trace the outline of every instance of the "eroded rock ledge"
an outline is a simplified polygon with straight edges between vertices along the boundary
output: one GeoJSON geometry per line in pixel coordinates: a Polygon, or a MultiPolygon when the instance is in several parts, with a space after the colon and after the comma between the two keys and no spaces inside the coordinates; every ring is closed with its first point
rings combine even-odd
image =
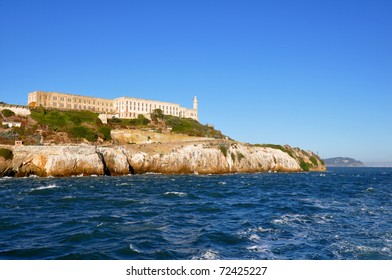
{"type": "Polygon", "coordinates": [[[315,154],[286,146],[289,152],[269,147],[262,147],[229,141],[200,141],[189,143],[152,144],[103,147],[98,147],[89,145],[71,146],[31,146],[9,147],[13,152],[13,159],[0,158],[0,176],[10,176],[23,177],[32,175],[61,177],[81,175],[85,176],[96,175],[117,175],[138,174],[150,172],[168,174],[210,174],[268,172],[298,172],[303,171],[303,164],[310,166],[309,171],[324,171],[325,167],[323,163],[315,154]]]}

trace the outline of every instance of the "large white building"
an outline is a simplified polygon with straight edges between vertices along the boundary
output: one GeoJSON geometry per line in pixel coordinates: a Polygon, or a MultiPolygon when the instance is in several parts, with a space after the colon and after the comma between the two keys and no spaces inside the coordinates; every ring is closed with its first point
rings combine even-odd
{"type": "Polygon", "coordinates": [[[131,97],[121,97],[113,100],[70,94],[54,92],[35,91],[28,94],[28,107],[35,108],[42,106],[45,108],[54,108],[64,110],[88,110],[94,112],[114,115],[120,118],[137,118],[140,113],[148,118],[155,109],[162,109],[163,114],[186,118],[190,118],[198,120],[198,102],[197,97],[194,97],[192,109],[181,107],[179,104],[166,102],[143,99],[131,97]]]}

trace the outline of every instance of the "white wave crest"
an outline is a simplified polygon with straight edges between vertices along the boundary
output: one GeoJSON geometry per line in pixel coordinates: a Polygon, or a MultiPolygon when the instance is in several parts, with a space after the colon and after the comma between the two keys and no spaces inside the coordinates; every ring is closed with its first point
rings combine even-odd
{"type": "Polygon", "coordinates": [[[215,260],[219,259],[219,252],[215,251],[210,249],[211,250],[209,250],[204,253],[203,253],[201,257],[195,257],[191,259],[195,260],[215,260]]]}
{"type": "Polygon", "coordinates": [[[55,184],[51,184],[47,186],[42,186],[35,188],[31,189],[31,191],[43,190],[50,189],[59,188],[59,186],[55,184]]]}
{"type": "Polygon", "coordinates": [[[135,245],[131,244],[129,244],[129,246],[130,250],[131,250],[137,253],[141,253],[141,252],[135,245]]]}
{"type": "Polygon", "coordinates": [[[272,222],[276,224],[283,224],[300,223],[305,223],[309,222],[309,220],[305,215],[293,214],[286,214],[277,219],[274,219],[272,222]]]}
{"type": "Polygon", "coordinates": [[[165,195],[173,195],[181,197],[183,197],[187,196],[187,193],[181,192],[166,192],[165,195]]]}
{"type": "Polygon", "coordinates": [[[252,234],[249,238],[250,240],[256,242],[261,240],[261,238],[256,234],[252,234]]]}
{"type": "Polygon", "coordinates": [[[259,245],[255,245],[247,247],[246,248],[248,251],[256,253],[263,255],[268,259],[274,260],[272,259],[277,259],[277,258],[273,252],[272,253],[271,248],[269,245],[265,244],[261,244],[259,245]]]}

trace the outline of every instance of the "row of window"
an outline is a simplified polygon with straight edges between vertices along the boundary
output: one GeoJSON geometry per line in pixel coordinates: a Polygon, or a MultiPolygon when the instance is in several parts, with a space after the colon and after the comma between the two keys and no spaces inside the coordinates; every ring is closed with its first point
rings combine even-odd
{"type": "MultiPolygon", "coordinates": [[[[97,102],[94,100],[88,100],[80,98],[72,98],[74,99],[69,98],[54,96],[52,96],[52,99],[55,101],[59,100],[64,102],[65,100],[68,102],[80,103],[87,104],[98,105],[102,106],[111,107],[112,105],[112,104],[108,102],[98,101],[97,102]]],[[[40,101],[40,97],[38,97],[39,102],[40,101]]]]}
{"type": "Polygon", "coordinates": [[[70,109],[81,110],[88,110],[100,112],[106,112],[109,110],[106,108],[102,107],[98,107],[90,106],[86,105],[74,104],[72,109],[72,104],[67,103],[69,104],[62,103],[52,102],[52,107],[66,108],[70,109]]]}
{"type": "Polygon", "coordinates": [[[153,109],[159,109],[164,110],[167,112],[177,112],[179,108],[178,107],[170,106],[158,105],[154,104],[152,107],[152,104],[147,103],[135,102],[129,101],[131,102],[125,101],[127,102],[118,102],[117,105],[117,109],[121,109],[123,111],[127,108],[130,110],[134,110],[143,111],[147,112],[149,107],[150,111],[153,109]]]}

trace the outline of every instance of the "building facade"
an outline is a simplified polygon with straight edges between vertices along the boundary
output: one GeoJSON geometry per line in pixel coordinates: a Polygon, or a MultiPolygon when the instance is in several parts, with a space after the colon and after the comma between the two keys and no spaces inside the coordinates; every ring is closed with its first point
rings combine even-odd
{"type": "Polygon", "coordinates": [[[183,108],[179,104],[157,101],[136,98],[130,97],[122,97],[114,99],[114,108],[115,112],[119,115],[119,118],[137,118],[138,115],[141,114],[148,116],[156,109],[162,110],[162,114],[169,115],[185,118],[190,118],[198,120],[198,102],[197,97],[194,97],[193,105],[193,109],[183,108]]]}
{"type": "Polygon", "coordinates": [[[194,97],[192,109],[182,107],[178,104],[144,99],[129,97],[121,97],[113,100],[70,94],[54,92],[35,91],[28,94],[28,106],[31,108],[36,108],[42,106],[45,108],[51,108],[63,110],[87,110],[98,113],[114,115],[119,118],[126,118],[128,119],[137,118],[140,113],[148,118],[155,109],[162,109],[163,114],[186,118],[190,118],[198,120],[198,102],[197,97],[194,97]]]}

